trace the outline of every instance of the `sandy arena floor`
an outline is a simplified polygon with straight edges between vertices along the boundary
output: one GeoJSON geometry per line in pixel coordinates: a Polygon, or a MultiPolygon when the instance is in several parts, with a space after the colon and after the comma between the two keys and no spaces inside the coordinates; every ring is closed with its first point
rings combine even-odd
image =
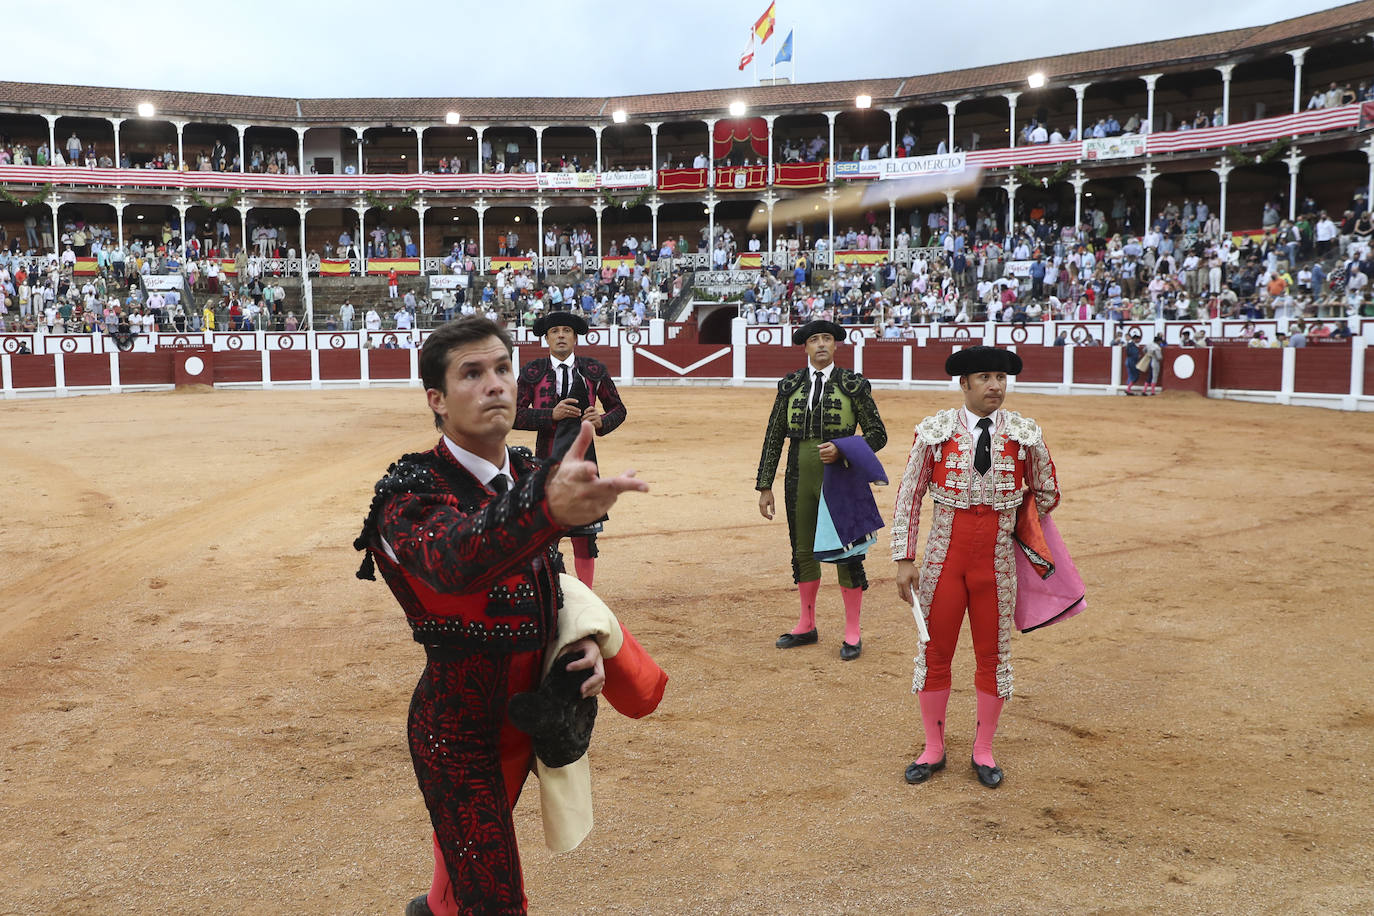
{"type": "MultiPolygon", "coordinates": [[[[979,786],[967,765],[973,731],[972,659],[966,632],[956,661],[948,769],[924,786],[906,786],[901,771],[921,748],[918,707],[909,689],[915,630],[893,587],[885,533],[870,569],[862,659],[840,663],[840,597],[829,569],[821,595],[821,645],[781,653],[772,641],[795,622],[783,519],[761,520],[752,486],[771,389],[629,388],[630,420],[599,447],[606,468],[638,467],[654,492],[618,505],[604,537],[597,589],[672,675],[662,708],[639,723],[603,710],[592,749],[598,826],[579,850],[556,858],[544,850],[534,790],[516,808],[532,912],[564,914],[1095,913],[1360,913],[1374,910],[1370,696],[1374,416],[1212,401],[1182,394],[1143,399],[1012,395],[1009,405],[1042,421],[1066,491],[1057,519],[1089,585],[1089,610],[1076,620],[1014,640],[1017,696],[1007,707],[997,749],[1008,782],[994,793],[979,786]]],[[[184,392],[0,403],[0,914],[398,914],[431,874],[429,828],[404,744],[404,715],[423,660],[384,584],[359,582],[352,543],[376,479],[393,457],[436,441],[420,391],[184,392]]],[[[952,392],[878,392],[893,441],[881,455],[895,483],[917,419],[957,400],[952,392]]],[[[889,516],[896,486],[878,494],[889,516]]]]}

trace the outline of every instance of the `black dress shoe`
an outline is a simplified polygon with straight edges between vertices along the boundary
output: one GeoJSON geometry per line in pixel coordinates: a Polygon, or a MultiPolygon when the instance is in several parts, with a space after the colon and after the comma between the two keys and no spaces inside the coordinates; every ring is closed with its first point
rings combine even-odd
{"type": "Polygon", "coordinates": [[[408,904],[405,911],[405,916],[434,916],[432,911],[427,902],[427,894],[423,894],[411,900],[408,904]]]}
{"type": "Polygon", "coordinates": [[[862,649],[862,640],[857,643],[852,645],[846,642],[842,642],[840,653],[840,658],[845,661],[857,659],[861,655],[862,649]]]}
{"type": "Polygon", "coordinates": [[[914,762],[905,769],[905,779],[910,784],[919,784],[929,779],[933,773],[945,768],[947,757],[943,756],[937,763],[924,763],[914,762]]]}
{"type": "Polygon", "coordinates": [[[972,765],[981,784],[989,788],[997,788],[1002,783],[1004,774],[1001,768],[997,766],[986,766],[978,764],[974,761],[972,765]]]}
{"type": "Polygon", "coordinates": [[[800,634],[786,633],[779,637],[775,644],[777,648],[788,649],[800,646],[816,644],[818,640],[818,630],[814,628],[809,631],[800,634]]]}

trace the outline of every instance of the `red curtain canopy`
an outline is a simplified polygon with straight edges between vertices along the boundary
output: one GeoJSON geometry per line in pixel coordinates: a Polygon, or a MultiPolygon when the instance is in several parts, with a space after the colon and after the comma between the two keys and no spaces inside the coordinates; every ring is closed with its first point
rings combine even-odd
{"type": "Polygon", "coordinates": [[[768,155],[768,125],[763,117],[722,120],[716,123],[713,130],[713,158],[717,161],[728,156],[736,142],[748,142],[758,156],[765,159],[768,155]]]}

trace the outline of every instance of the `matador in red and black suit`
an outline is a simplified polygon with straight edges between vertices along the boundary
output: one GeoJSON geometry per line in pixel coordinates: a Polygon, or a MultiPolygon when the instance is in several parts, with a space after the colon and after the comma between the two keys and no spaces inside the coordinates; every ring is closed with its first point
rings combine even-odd
{"type": "MultiPolygon", "coordinates": [[[[627,412],[608,368],[598,360],[573,354],[577,337],[586,335],[590,329],[583,318],[568,312],[553,312],[538,319],[531,330],[548,341],[550,355],[530,360],[522,367],[518,383],[515,428],[536,431],[535,457],[546,460],[553,452],[560,425],[568,439],[575,435],[582,419],[593,423],[596,437],[608,435],[624,422],[627,412]]],[[[594,582],[595,560],[598,555],[596,538],[605,519],[569,531],[577,577],[590,587],[594,582]]],[[[587,452],[587,460],[596,461],[594,447],[587,452]]]]}
{"type": "Polygon", "coordinates": [[[1029,418],[1002,408],[1008,376],[1021,372],[1022,360],[1012,351],[978,345],[951,354],[945,371],[959,378],[965,406],[941,411],[921,421],[899,489],[892,526],[892,559],[898,563],[897,582],[900,596],[916,603],[928,626],[930,641],[920,646],[915,662],[912,690],[919,695],[926,748],[904,773],[909,783],[922,783],[945,766],[945,714],[951,686],[951,664],[966,610],[974,648],[977,721],[971,764],[981,784],[994,789],[1002,783],[1003,773],[992,755],[992,743],[1003,704],[1013,691],[1010,645],[1018,592],[1014,538],[1020,505],[1029,498],[1042,518],[1058,506],[1060,495],[1055,468],[1039,426],[1029,418]],[[920,567],[916,563],[921,500],[928,491],[934,509],[920,567]]]}
{"type": "Polygon", "coordinates": [[[456,863],[435,883],[449,882],[461,913],[524,914],[526,905],[511,813],[531,766],[531,740],[506,720],[507,697],[538,685],[545,646],[554,630],[561,597],[557,576],[564,566],[556,545],[567,529],[553,523],[543,494],[548,471],[523,448],[509,448],[509,468],[515,480],[505,495],[483,485],[457,461],[445,438],[431,451],[403,456],[377,484],[372,509],[359,539],[403,609],[416,641],[425,645],[427,665],[413,695],[408,720],[409,745],[415,772],[434,827],[437,864],[456,863]]]}

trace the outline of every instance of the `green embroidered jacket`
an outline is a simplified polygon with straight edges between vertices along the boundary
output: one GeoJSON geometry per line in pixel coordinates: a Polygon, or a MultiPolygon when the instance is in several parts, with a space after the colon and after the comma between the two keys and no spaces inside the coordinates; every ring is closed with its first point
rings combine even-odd
{"type": "Polygon", "coordinates": [[[786,440],[814,439],[824,441],[855,435],[856,425],[871,449],[877,453],[887,442],[887,434],[873,398],[870,381],[851,370],[835,366],[822,393],[821,409],[813,414],[809,409],[813,370],[808,368],[796,370],[781,379],[766,431],[756,481],[756,490],[771,489],[786,440]]]}

